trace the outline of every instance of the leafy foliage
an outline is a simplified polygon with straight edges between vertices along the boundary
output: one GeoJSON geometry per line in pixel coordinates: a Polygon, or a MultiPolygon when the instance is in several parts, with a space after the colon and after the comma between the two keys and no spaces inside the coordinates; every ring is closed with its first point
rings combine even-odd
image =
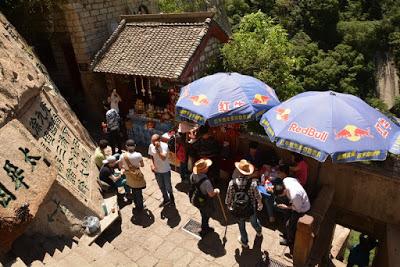
{"type": "Polygon", "coordinates": [[[205,0],[158,0],[158,5],[161,12],[168,13],[192,12],[196,11],[203,10],[206,8],[206,4],[207,4],[205,0]]]}
{"type": "Polygon", "coordinates": [[[272,87],[276,89],[279,96],[284,99],[292,96],[301,91],[301,88],[291,73],[296,64],[296,60],[292,53],[293,47],[288,38],[287,32],[282,26],[278,25],[269,17],[260,11],[243,17],[238,29],[233,35],[231,41],[222,48],[222,53],[224,60],[224,65],[228,71],[236,71],[245,74],[254,76],[264,81],[272,87]]]}

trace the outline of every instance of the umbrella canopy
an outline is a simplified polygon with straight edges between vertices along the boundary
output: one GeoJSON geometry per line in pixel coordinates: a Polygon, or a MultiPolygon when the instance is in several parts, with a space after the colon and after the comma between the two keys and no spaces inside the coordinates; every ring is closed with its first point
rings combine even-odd
{"type": "Polygon", "coordinates": [[[330,154],[334,162],[349,162],[371,160],[386,160],[387,150],[395,154],[400,154],[400,128],[384,115],[364,102],[359,98],[352,95],[327,91],[325,92],[307,92],[297,95],[266,112],[262,117],[260,123],[266,131],[271,141],[276,141],[277,146],[311,157],[323,163],[330,154]]]}
{"type": "Polygon", "coordinates": [[[203,125],[207,122],[211,126],[250,121],[259,119],[263,113],[272,107],[280,103],[273,89],[261,81],[255,78],[237,73],[218,73],[204,77],[189,84],[181,89],[180,96],[176,104],[176,113],[178,117],[191,120],[203,125]]]}

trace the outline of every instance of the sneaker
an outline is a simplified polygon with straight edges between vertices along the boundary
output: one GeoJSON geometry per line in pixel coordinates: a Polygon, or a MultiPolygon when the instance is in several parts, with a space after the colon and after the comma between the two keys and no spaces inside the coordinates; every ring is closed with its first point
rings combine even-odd
{"type": "Polygon", "coordinates": [[[243,248],[249,248],[249,245],[242,242],[241,237],[240,235],[238,238],[238,242],[240,243],[243,248]]]}
{"type": "Polygon", "coordinates": [[[262,231],[258,232],[256,234],[257,237],[262,237],[263,236],[262,231]]]}

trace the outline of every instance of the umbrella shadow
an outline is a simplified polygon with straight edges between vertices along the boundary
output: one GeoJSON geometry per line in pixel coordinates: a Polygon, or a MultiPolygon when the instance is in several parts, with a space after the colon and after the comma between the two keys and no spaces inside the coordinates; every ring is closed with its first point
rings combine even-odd
{"type": "Polygon", "coordinates": [[[174,228],[179,225],[180,221],[181,221],[181,217],[175,205],[168,205],[163,208],[161,212],[161,219],[167,219],[167,224],[172,228],[174,228]]]}
{"type": "Polygon", "coordinates": [[[222,242],[219,235],[215,232],[211,232],[202,238],[198,243],[198,248],[203,252],[215,258],[218,258],[223,256],[227,253],[222,242]]]}
{"type": "Polygon", "coordinates": [[[261,246],[263,239],[263,237],[256,237],[252,249],[248,248],[243,248],[241,252],[240,252],[239,248],[235,250],[235,259],[239,266],[269,266],[269,254],[267,251],[263,251],[261,250],[261,246]]]}
{"type": "Polygon", "coordinates": [[[131,218],[131,221],[133,224],[143,226],[141,227],[146,228],[152,225],[155,221],[154,215],[153,214],[150,210],[146,209],[142,210],[138,210],[134,209],[133,212],[133,214],[131,218]]]}

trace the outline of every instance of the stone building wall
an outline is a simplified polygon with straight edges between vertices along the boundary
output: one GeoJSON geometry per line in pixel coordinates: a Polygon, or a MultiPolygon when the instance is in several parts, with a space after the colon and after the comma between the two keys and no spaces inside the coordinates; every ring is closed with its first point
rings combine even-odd
{"type": "Polygon", "coordinates": [[[87,0],[81,1],[69,0],[62,8],[73,48],[79,68],[83,90],[87,107],[97,117],[102,116],[103,109],[100,103],[106,96],[106,88],[103,76],[89,71],[89,65],[95,54],[101,47],[118,25],[120,15],[137,13],[140,6],[144,4],[150,13],[157,13],[157,8],[156,1],[144,1],[134,0],[130,1],[122,0],[87,0]]]}
{"type": "Polygon", "coordinates": [[[193,73],[191,77],[190,76],[189,81],[193,81],[204,76],[205,73],[209,64],[218,59],[218,57],[220,54],[220,49],[222,45],[220,41],[216,38],[215,37],[211,37],[208,41],[206,46],[203,51],[202,50],[197,64],[196,64],[192,67],[193,73]]]}
{"type": "Polygon", "coordinates": [[[91,157],[95,147],[89,135],[51,81],[45,68],[22,38],[1,13],[0,15],[0,84],[0,166],[0,244],[0,255],[8,250],[15,239],[25,231],[40,232],[46,235],[60,235],[71,236],[80,234],[77,227],[85,215],[95,215],[102,217],[101,205],[102,198],[97,185],[98,170],[91,157]],[[25,217],[15,213],[27,204],[29,205],[29,212],[25,217]]]}

